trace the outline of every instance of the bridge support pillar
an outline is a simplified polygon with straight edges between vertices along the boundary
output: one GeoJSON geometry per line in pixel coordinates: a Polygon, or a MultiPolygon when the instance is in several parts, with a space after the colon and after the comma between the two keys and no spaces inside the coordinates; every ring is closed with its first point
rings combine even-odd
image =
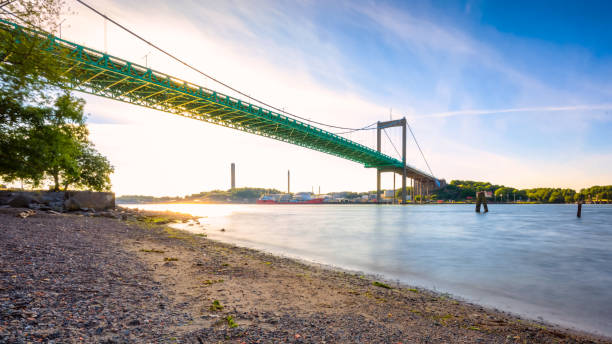
{"type": "MultiPolygon", "coordinates": [[[[377,122],[377,151],[381,153],[381,131],[387,128],[392,127],[402,127],[402,163],[403,167],[401,171],[402,187],[402,204],[407,204],[407,196],[406,183],[407,179],[406,160],[406,152],[407,122],[405,117],[399,120],[393,120],[385,122],[377,122]]],[[[381,170],[377,168],[377,202],[381,203],[381,170]]],[[[400,174],[398,170],[393,170],[393,173],[397,173],[400,174]]]]}
{"type": "MultiPolygon", "coordinates": [[[[377,186],[376,199],[377,203],[381,203],[381,170],[377,168],[377,186]]],[[[379,120],[377,123],[377,151],[381,153],[381,123],[379,120]]]]}
{"type": "Polygon", "coordinates": [[[381,172],[378,168],[377,171],[377,186],[376,199],[377,203],[381,203],[381,172]]]}
{"type": "Polygon", "coordinates": [[[406,121],[405,117],[404,117],[401,124],[402,126],[402,161],[403,167],[402,172],[402,204],[405,205],[407,200],[406,193],[406,126],[406,121]]]}

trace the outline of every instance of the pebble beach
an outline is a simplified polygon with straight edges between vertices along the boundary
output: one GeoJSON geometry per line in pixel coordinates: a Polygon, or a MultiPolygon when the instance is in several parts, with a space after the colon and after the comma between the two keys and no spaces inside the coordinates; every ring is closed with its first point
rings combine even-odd
{"type": "Polygon", "coordinates": [[[119,208],[113,211],[100,213],[59,213],[3,207],[0,211],[0,343],[382,343],[612,343],[610,339],[521,318],[502,312],[457,300],[448,295],[396,284],[370,276],[311,264],[210,240],[203,235],[192,234],[167,226],[174,221],[198,221],[187,215],[146,212],[119,208]]]}

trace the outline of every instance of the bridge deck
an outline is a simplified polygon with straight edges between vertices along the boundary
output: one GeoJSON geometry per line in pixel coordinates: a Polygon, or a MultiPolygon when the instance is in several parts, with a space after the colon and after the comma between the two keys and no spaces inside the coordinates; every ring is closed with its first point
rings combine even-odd
{"type": "MultiPolygon", "coordinates": [[[[185,81],[117,57],[112,56],[54,36],[50,34],[33,30],[8,21],[0,20],[0,28],[13,34],[17,42],[27,40],[34,42],[42,49],[55,56],[55,60],[63,70],[64,83],[71,89],[179,115],[267,137],[323,152],[360,163],[369,168],[384,168],[390,170],[401,170],[403,166],[401,161],[358,143],[300,121],[275,112],[185,81]]],[[[434,176],[410,166],[406,166],[408,176],[425,180],[436,181],[434,176]]]]}

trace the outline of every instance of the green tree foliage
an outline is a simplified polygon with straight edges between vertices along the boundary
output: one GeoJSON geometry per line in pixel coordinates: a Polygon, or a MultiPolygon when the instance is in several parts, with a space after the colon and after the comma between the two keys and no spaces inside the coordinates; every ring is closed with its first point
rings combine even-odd
{"type": "Polygon", "coordinates": [[[450,200],[459,201],[467,199],[469,197],[475,197],[476,192],[481,191],[491,191],[493,192],[502,187],[501,186],[492,184],[488,182],[482,182],[462,180],[453,180],[445,187],[439,190],[436,190],[435,193],[438,199],[445,200],[450,200]]]}
{"type": "Polygon", "coordinates": [[[66,95],[57,98],[54,106],[41,107],[21,104],[14,102],[9,110],[13,115],[0,122],[0,174],[5,180],[23,179],[30,180],[34,185],[38,185],[44,178],[46,173],[59,176],[59,167],[68,168],[70,157],[75,155],[78,150],[78,142],[86,140],[87,130],[84,124],[85,120],[82,113],[83,103],[66,95]]]}
{"type": "Polygon", "coordinates": [[[74,160],[76,168],[64,171],[62,175],[64,189],[67,189],[69,185],[82,189],[91,189],[95,191],[109,191],[111,186],[110,175],[114,172],[114,168],[110,163],[107,158],[103,156],[95,150],[89,142],[81,144],[80,148],[74,160]]]}
{"type": "MultiPolygon", "coordinates": [[[[395,195],[397,199],[401,199],[402,195],[402,191],[401,186],[400,188],[396,190],[395,195]]],[[[408,186],[406,188],[406,194],[407,196],[411,195],[412,189],[412,187],[408,186]]]]}
{"type": "Polygon", "coordinates": [[[107,190],[110,186],[110,174],[114,171],[108,160],[95,151],[92,144],[88,140],[88,133],[83,112],[84,100],[65,94],[56,98],[53,106],[45,107],[15,105],[12,110],[19,114],[0,124],[0,175],[9,182],[18,179],[26,180],[36,186],[49,179],[53,181],[53,189],[57,191],[62,185],[66,190],[70,184],[79,188],[90,188],[96,190],[107,190]]]}
{"type": "MultiPolygon", "coordinates": [[[[10,107],[28,102],[48,102],[47,106],[51,103],[53,98],[49,93],[50,85],[62,86],[62,75],[60,69],[51,56],[38,49],[40,41],[26,38],[25,36],[15,36],[7,31],[0,29],[0,110],[0,121],[4,120],[11,115],[20,115],[20,113],[10,111],[10,107]]],[[[12,2],[3,8],[2,19],[17,23],[23,26],[50,32],[56,32],[59,23],[58,18],[65,5],[63,0],[21,0],[12,2]]]]}
{"type": "Polygon", "coordinates": [[[608,185],[606,186],[593,186],[589,188],[583,189],[579,193],[575,195],[575,200],[590,200],[601,201],[603,200],[608,201],[612,201],[612,185],[608,185]]]}
{"type": "MultiPolygon", "coordinates": [[[[88,134],[83,113],[84,100],[72,97],[63,87],[62,71],[51,56],[40,49],[40,41],[4,30],[0,30],[0,175],[4,180],[11,181],[18,179],[25,180],[36,186],[47,180],[52,180],[54,190],[59,190],[62,185],[65,189],[72,185],[79,188],[90,188],[96,190],[107,190],[110,186],[109,174],[113,172],[113,168],[106,158],[97,153],[88,139],[88,134]]],[[[11,2],[4,7],[3,19],[14,22],[26,27],[49,32],[57,31],[59,14],[64,8],[64,0],[22,0],[11,2]]]]}
{"type": "Polygon", "coordinates": [[[570,203],[576,200],[583,199],[604,200],[612,200],[612,186],[595,186],[588,189],[584,189],[579,193],[572,189],[550,188],[518,189],[510,187],[495,185],[485,182],[453,180],[445,187],[439,190],[434,191],[434,194],[438,199],[460,201],[466,200],[468,196],[474,197],[477,191],[489,191],[494,192],[495,197],[499,200],[508,201],[520,200],[525,201],[529,200],[534,202],[547,203],[570,203]]]}

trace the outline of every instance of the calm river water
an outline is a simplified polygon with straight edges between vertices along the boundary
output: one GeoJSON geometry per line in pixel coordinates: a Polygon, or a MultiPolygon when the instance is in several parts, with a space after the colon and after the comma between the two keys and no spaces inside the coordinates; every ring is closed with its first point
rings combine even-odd
{"type": "Polygon", "coordinates": [[[153,204],[149,205],[125,205],[144,209],[177,211],[200,216],[204,228],[186,227],[193,231],[207,233],[210,238],[297,258],[380,275],[387,279],[451,294],[473,302],[575,328],[612,336],[612,205],[584,205],[581,219],[576,218],[576,205],[491,205],[489,214],[476,214],[472,205],[379,206],[373,205],[213,205],[153,204]]]}

